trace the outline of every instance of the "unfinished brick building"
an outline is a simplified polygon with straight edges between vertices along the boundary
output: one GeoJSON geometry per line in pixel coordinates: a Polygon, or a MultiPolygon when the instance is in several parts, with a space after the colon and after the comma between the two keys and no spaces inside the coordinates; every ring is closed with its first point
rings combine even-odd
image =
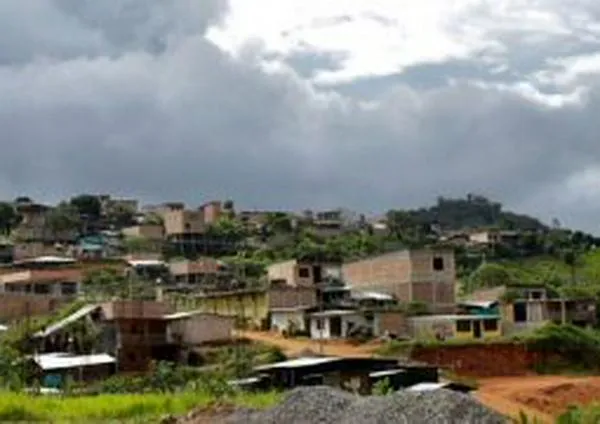
{"type": "Polygon", "coordinates": [[[353,262],[347,263],[342,266],[342,277],[355,290],[377,291],[394,295],[400,301],[405,303],[416,302],[422,302],[428,305],[431,312],[436,313],[450,313],[454,311],[455,305],[455,288],[456,274],[454,252],[450,250],[406,250],[393,252],[353,262]]]}

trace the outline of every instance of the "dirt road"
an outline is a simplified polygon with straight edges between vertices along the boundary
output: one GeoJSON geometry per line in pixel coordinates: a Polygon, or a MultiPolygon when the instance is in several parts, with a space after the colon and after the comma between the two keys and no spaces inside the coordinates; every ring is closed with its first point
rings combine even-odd
{"type": "Polygon", "coordinates": [[[358,357],[371,357],[378,345],[370,345],[354,346],[344,342],[336,342],[332,341],[324,342],[322,345],[317,341],[309,339],[288,339],[273,333],[257,332],[244,332],[240,335],[249,339],[255,341],[276,346],[282,350],[287,356],[295,356],[308,350],[318,353],[335,356],[358,357]]]}

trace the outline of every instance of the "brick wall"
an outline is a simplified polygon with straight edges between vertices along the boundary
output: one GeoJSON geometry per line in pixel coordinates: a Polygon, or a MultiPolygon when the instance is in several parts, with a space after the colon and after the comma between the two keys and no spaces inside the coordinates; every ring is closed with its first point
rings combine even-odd
{"type": "Polygon", "coordinates": [[[24,319],[28,317],[47,315],[54,313],[70,302],[70,299],[64,298],[52,297],[45,295],[39,295],[0,293],[0,303],[2,306],[0,309],[0,320],[4,321],[8,321],[24,319]]]}
{"type": "Polygon", "coordinates": [[[170,270],[173,275],[202,274],[215,274],[220,272],[220,262],[213,258],[201,258],[194,261],[185,261],[171,262],[169,265],[170,270]]]}
{"type": "Polygon", "coordinates": [[[293,285],[296,283],[297,267],[297,263],[294,259],[289,261],[281,262],[270,265],[267,269],[268,279],[269,281],[278,280],[284,280],[288,284],[293,285]]]}
{"type": "Polygon", "coordinates": [[[307,287],[272,287],[269,291],[269,308],[286,308],[304,306],[312,307],[317,305],[317,298],[316,289],[307,287]]]}
{"type": "Polygon", "coordinates": [[[162,240],[164,237],[164,229],[162,225],[146,224],[144,225],[140,225],[124,228],[122,231],[123,235],[130,237],[138,237],[145,238],[153,240],[162,240]]]}
{"type": "Polygon", "coordinates": [[[172,308],[167,303],[150,301],[136,300],[122,300],[120,301],[116,301],[104,303],[102,306],[103,312],[107,320],[118,319],[132,319],[155,318],[159,318],[171,312],[172,308]]]}
{"type": "Polygon", "coordinates": [[[165,233],[166,235],[188,233],[202,233],[205,229],[203,211],[179,210],[171,210],[163,214],[165,233]]]}
{"type": "Polygon", "coordinates": [[[375,286],[391,286],[410,281],[411,265],[408,251],[401,251],[378,256],[372,258],[344,264],[342,267],[342,275],[345,280],[356,289],[371,289],[375,286]]]}
{"type": "Polygon", "coordinates": [[[406,317],[403,313],[399,312],[391,311],[387,311],[378,313],[379,330],[379,334],[384,334],[387,330],[390,334],[394,334],[398,336],[408,334],[408,328],[407,324],[406,317]]]}
{"type": "Polygon", "coordinates": [[[222,214],[222,206],[221,202],[217,201],[213,201],[206,204],[201,207],[203,215],[204,222],[207,224],[211,224],[217,221],[221,218],[222,214]]]}
{"type": "Polygon", "coordinates": [[[410,251],[411,271],[411,281],[453,281],[456,277],[455,259],[453,251],[421,250],[410,251]],[[442,269],[434,269],[434,260],[436,257],[441,261],[442,269]]]}
{"type": "Polygon", "coordinates": [[[168,325],[168,331],[172,341],[176,341],[175,335],[181,335],[183,344],[190,345],[200,345],[204,343],[228,340],[231,338],[234,326],[234,317],[229,317],[207,314],[201,314],[185,319],[171,321],[168,325]]]}
{"type": "Polygon", "coordinates": [[[452,305],[455,301],[455,266],[454,253],[450,251],[416,250],[395,252],[355,262],[344,264],[342,268],[342,274],[346,281],[355,289],[381,291],[396,295],[403,302],[418,301],[430,304],[435,303],[448,310],[453,310],[452,305]],[[434,269],[434,258],[440,258],[444,269],[439,270],[434,269]]]}

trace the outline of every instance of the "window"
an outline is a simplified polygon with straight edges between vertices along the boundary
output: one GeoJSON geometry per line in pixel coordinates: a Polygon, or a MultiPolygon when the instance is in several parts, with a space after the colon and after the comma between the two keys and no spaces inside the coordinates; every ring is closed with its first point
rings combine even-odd
{"type": "Polygon", "coordinates": [[[487,319],[483,321],[484,332],[485,331],[497,331],[498,329],[498,321],[494,319],[487,319]]]}
{"type": "Polygon", "coordinates": [[[471,330],[471,322],[468,320],[460,320],[456,321],[456,331],[459,332],[470,332],[471,330]]]}
{"type": "Polygon", "coordinates": [[[71,282],[65,282],[61,283],[61,291],[63,295],[73,295],[77,293],[77,283],[71,282]]]}
{"type": "Polygon", "coordinates": [[[132,323],[131,328],[131,333],[134,334],[143,334],[143,327],[141,324],[137,323],[132,323]]]}
{"type": "Polygon", "coordinates": [[[298,276],[301,278],[309,278],[310,276],[310,272],[309,268],[305,267],[302,267],[298,269],[298,276]]]}
{"type": "Polygon", "coordinates": [[[533,291],[530,291],[530,298],[533,300],[538,300],[543,298],[543,291],[537,290],[533,291]]]}
{"type": "Polygon", "coordinates": [[[35,284],[34,287],[34,293],[39,294],[49,294],[50,292],[50,285],[48,284],[35,284]]]}
{"type": "Polygon", "coordinates": [[[444,261],[442,257],[434,257],[433,260],[433,269],[436,271],[440,271],[444,270],[444,261]]]}

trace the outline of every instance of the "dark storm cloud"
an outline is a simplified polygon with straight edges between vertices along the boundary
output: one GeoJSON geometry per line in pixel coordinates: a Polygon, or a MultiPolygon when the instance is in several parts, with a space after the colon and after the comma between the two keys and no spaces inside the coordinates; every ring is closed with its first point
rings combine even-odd
{"type": "Polygon", "coordinates": [[[1,130],[0,187],[5,198],[26,193],[52,200],[78,192],[110,192],[137,195],[149,201],[183,199],[193,204],[209,198],[232,198],[245,206],[295,208],[341,205],[369,211],[397,206],[413,206],[433,201],[437,195],[462,195],[470,191],[483,192],[513,205],[525,204],[537,190],[559,185],[568,175],[600,162],[600,150],[597,146],[599,97],[592,95],[585,106],[548,109],[512,93],[460,85],[421,92],[402,84],[381,94],[376,105],[367,105],[328,92],[317,92],[294,73],[266,73],[250,61],[234,61],[203,38],[206,27],[224,16],[225,3],[214,1],[145,1],[109,2],[60,0],[38,2],[34,9],[14,6],[22,2],[0,2],[0,126],[1,130]],[[1,25],[19,19],[28,24],[18,27],[1,25]]]}

